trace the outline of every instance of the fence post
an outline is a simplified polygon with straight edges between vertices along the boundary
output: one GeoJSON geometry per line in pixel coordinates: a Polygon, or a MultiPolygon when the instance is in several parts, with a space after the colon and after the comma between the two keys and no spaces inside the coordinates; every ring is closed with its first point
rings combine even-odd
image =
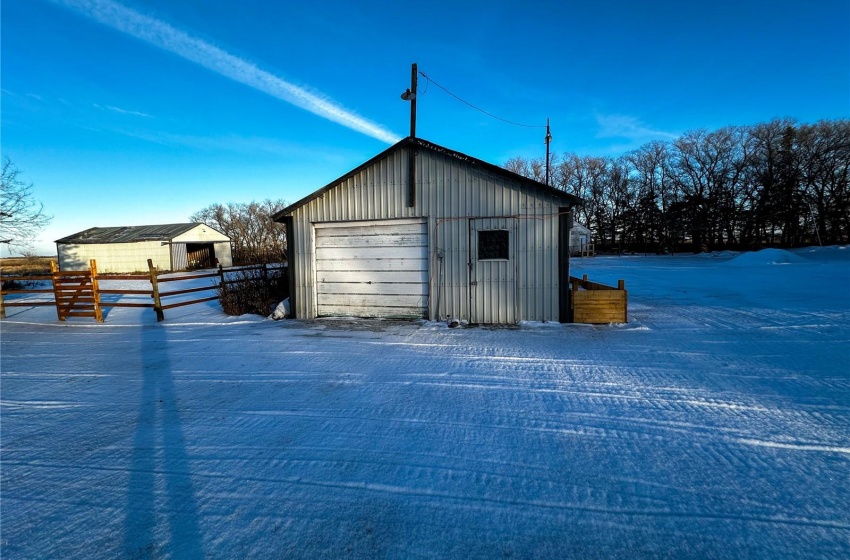
{"type": "Polygon", "coordinates": [[[224,272],[223,268],[221,264],[219,264],[218,269],[218,271],[220,279],[220,286],[221,294],[222,296],[226,295],[227,288],[226,287],[224,272]]]}
{"type": "Polygon", "coordinates": [[[156,313],[158,323],[159,322],[163,321],[164,317],[158,285],[157,272],[152,262],[152,259],[147,259],[148,267],[149,267],[150,281],[152,285],[152,296],[154,300],[154,310],[156,313]]]}
{"type": "Polygon", "coordinates": [[[93,303],[96,322],[103,322],[102,309],[100,303],[100,296],[96,260],[91,258],[90,263],[90,273],[93,297],[93,303]]]}
{"type": "Polygon", "coordinates": [[[624,321],[628,324],[628,295],[625,289],[625,281],[621,279],[618,282],[618,289],[624,292],[624,298],[623,302],[624,310],[624,321]]]}
{"type": "Polygon", "coordinates": [[[569,320],[570,324],[575,322],[575,313],[576,301],[578,297],[579,286],[580,284],[578,278],[575,278],[575,280],[570,282],[571,294],[570,301],[569,320]]]}
{"type": "Polygon", "coordinates": [[[57,316],[59,321],[63,321],[66,319],[63,315],[61,307],[62,303],[60,300],[60,294],[57,288],[57,279],[59,272],[58,266],[55,262],[51,260],[50,264],[51,268],[51,282],[53,287],[54,293],[54,298],[57,312],[57,316]]]}

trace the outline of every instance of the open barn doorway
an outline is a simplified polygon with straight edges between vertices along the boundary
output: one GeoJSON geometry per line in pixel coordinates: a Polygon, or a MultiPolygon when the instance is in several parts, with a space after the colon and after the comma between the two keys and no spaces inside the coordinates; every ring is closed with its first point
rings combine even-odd
{"type": "Polygon", "coordinates": [[[210,268],[215,266],[215,255],[213,243],[186,243],[187,259],[187,268],[194,269],[210,268]]]}

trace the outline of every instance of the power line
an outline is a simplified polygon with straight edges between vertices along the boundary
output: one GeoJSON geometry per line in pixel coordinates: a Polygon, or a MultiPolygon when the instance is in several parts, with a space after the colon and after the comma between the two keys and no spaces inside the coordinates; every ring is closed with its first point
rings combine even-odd
{"type": "MultiPolygon", "coordinates": [[[[502,118],[486,111],[461,98],[444,87],[432,79],[424,72],[420,71],[419,73],[430,83],[432,83],[453,97],[472,108],[490,117],[516,126],[528,128],[547,128],[547,125],[532,125],[519,123],[502,118]]],[[[426,91],[427,89],[427,82],[426,84],[426,91]]]]}

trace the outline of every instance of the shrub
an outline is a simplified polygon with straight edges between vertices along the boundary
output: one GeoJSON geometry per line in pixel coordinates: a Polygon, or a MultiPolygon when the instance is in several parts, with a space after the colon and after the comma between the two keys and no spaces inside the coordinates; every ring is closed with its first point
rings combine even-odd
{"type": "Polygon", "coordinates": [[[0,290],[5,291],[13,291],[33,288],[35,283],[36,282],[31,281],[11,280],[3,280],[0,286],[0,290]]]}
{"type": "Polygon", "coordinates": [[[219,285],[218,290],[221,305],[224,312],[229,315],[239,315],[251,313],[263,316],[268,316],[276,305],[288,296],[288,278],[287,269],[282,267],[269,267],[265,266],[244,268],[226,272],[224,285],[219,285]]]}

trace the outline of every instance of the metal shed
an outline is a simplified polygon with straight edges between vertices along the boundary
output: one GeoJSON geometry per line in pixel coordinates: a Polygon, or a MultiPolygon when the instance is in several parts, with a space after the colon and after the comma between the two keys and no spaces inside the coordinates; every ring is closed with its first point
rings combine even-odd
{"type": "Polygon", "coordinates": [[[509,324],[524,320],[566,322],[569,318],[569,233],[573,222],[571,208],[582,201],[578,198],[483,161],[418,138],[408,137],[317,191],[277,213],[273,219],[286,225],[289,253],[291,309],[299,319],[326,316],[454,318],[472,323],[509,324]]]}
{"type": "Polygon", "coordinates": [[[589,229],[578,222],[574,222],[571,229],[570,244],[571,254],[574,255],[580,254],[585,251],[590,244],[592,237],[592,233],[589,229]]]}
{"type": "Polygon", "coordinates": [[[190,268],[204,268],[218,265],[228,266],[232,264],[230,238],[203,223],[181,223],[175,224],[117,227],[94,227],[56,241],[58,259],[60,270],[86,269],[90,259],[96,259],[100,272],[127,272],[147,270],[147,259],[152,259],[154,266],[161,270],[184,270],[190,268]]]}

